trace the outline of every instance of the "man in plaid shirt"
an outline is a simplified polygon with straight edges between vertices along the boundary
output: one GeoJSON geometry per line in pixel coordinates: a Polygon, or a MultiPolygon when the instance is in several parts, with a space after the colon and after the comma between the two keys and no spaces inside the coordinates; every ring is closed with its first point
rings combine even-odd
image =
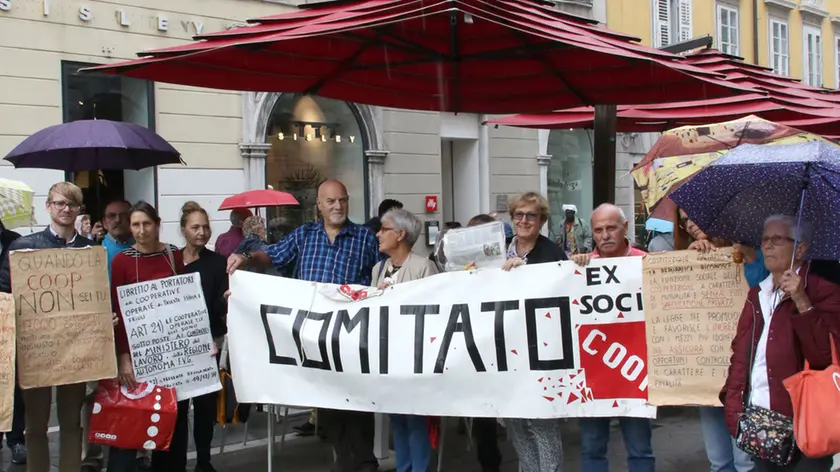
{"type": "MultiPolygon", "coordinates": [[[[370,285],[372,270],[379,258],[378,242],[372,230],[348,221],[349,199],[345,185],[336,180],[327,180],[318,187],[317,205],[323,221],[302,225],[276,244],[268,246],[265,251],[231,255],[228,261],[228,274],[245,267],[267,268],[273,265],[281,268],[294,266],[294,278],[322,283],[370,285]]],[[[336,461],[334,472],[377,472],[378,462],[373,452],[374,430],[373,413],[331,410],[319,410],[319,418],[336,453],[336,461]]]]}

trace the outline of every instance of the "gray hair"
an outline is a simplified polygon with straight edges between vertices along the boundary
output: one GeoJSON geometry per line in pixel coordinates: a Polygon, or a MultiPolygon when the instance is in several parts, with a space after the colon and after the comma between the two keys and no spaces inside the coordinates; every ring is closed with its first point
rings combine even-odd
{"type": "Polygon", "coordinates": [[[600,210],[604,209],[611,209],[617,211],[619,215],[620,220],[619,222],[623,224],[628,221],[626,216],[622,208],[613,204],[609,203],[604,203],[596,207],[592,214],[600,210]]]}
{"type": "Polygon", "coordinates": [[[783,223],[788,227],[789,233],[789,237],[800,243],[804,244],[810,248],[813,238],[814,233],[813,226],[808,222],[803,219],[800,223],[796,217],[786,215],[778,214],[776,215],[772,215],[765,219],[764,224],[764,228],[773,223],[783,223]]]}
{"type": "Polygon", "coordinates": [[[421,235],[423,225],[420,219],[407,210],[394,208],[390,210],[383,215],[381,219],[383,221],[387,220],[393,223],[395,230],[405,231],[405,242],[412,248],[421,235]]]}

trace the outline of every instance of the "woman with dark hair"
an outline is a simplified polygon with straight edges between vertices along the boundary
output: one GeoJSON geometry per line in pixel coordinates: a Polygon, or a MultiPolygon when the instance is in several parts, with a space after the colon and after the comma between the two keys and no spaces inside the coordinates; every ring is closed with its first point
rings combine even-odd
{"type": "MultiPolygon", "coordinates": [[[[130,209],[130,229],[135,242],[132,246],[115,256],[112,262],[111,273],[111,294],[113,309],[122,318],[115,329],[115,340],[118,363],[119,382],[130,391],[136,388],[137,384],[134,372],[124,320],[120,309],[117,289],[121,286],[170,277],[184,272],[182,253],[176,246],[160,242],[160,219],[155,208],[141,200],[130,209]]],[[[188,409],[179,404],[178,420],[169,451],[154,451],[152,458],[152,470],[160,472],[183,472],[186,468],[187,438],[187,426],[186,422],[188,409]]],[[[114,448],[109,450],[109,457],[107,469],[111,472],[134,472],[136,451],[114,448]]]]}
{"type": "MultiPolygon", "coordinates": [[[[226,271],[226,259],[220,254],[205,248],[212,235],[208,214],[199,204],[193,201],[189,201],[183,205],[180,222],[181,232],[186,241],[186,245],[182,250],[186,273],[199,273],[204,297],[209,314],[211,333],[218,350],[227,332],[226,322],[227,306],[224,294],[228,289],[228,279],[226,271]]],[[[194,472],[216,472],[211,463],[211,445],[216,414],[216,405],[217,393],[213,392],[192,399],[194,411],[193,435],[196,447],[197,463],[194,472]]],[[[185,418],[189,408],[189,400],[179,403],[179,415],[183,410],[185,418]]],[[[260,217],[251,216],[242,225],[247,241],[249,220],[260,217]]],[[[186,427],[186,420],[182,425],[186,427]]],[[[188,437],[185,430],[184,437],[188,437]]]]}

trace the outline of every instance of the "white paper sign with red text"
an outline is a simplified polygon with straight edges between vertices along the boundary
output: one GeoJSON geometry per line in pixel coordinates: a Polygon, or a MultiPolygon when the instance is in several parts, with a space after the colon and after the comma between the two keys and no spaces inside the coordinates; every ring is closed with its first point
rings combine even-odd
{"type": "Polygon", "coordinates": [[[594,260],[585,269],[568,262],[524,266],[507,272],[497,269],[445,273],[378,291],[352,287],[356,296],[347,296],[349,287],[312,283],[239,271],[232,276],[228,318],[231,364],[238,401],[245,402],[440,416],[507,417],[517,418],[655,416],[656,408],[646,405],[648,380],[642,288],[642,262],[640,257],[594,260]]]}

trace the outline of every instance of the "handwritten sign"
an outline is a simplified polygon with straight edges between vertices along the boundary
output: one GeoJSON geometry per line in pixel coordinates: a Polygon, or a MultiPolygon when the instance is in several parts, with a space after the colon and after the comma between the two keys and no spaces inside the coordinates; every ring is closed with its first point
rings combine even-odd
{"type": "Polygon", "coordinates": [[[649,402],[654,405],[697,405],[720,406],[718,395],[725,381],[730,361],[730,346],[735,334],[739,317],[748,293],[748,285],[743,274],[743,265],[733,264],[731,247],[704,254],[696,251],[678,251],[647,255],[644,261],[644,284],[649,370],[649,402]]]}
{"type": "Polygon", "coordinates": [[[20,386],[25,389],[78,383],[116,377],[117,374],[106,251],[103,247],[11,251],[10,256],[10,271],[17,318],[17,361],[20,386]]]}
{"type": "Polygon", "coordinates": [[[11,430],[14,404],[15,373],[15,321],[14,300],[12,294],[0,293],[0,431],[6,432],[11,430]]]}
{"type": "Polygon", "coordinates": [[[202,292],[199,274],[186,274],[118,287],[119,304],[126,327],[136,379],[176,389],[178,401],[210,393],[221,389],[217,366],[213,353],[213,340],[210,329],[208,310],[202,292]]]}

